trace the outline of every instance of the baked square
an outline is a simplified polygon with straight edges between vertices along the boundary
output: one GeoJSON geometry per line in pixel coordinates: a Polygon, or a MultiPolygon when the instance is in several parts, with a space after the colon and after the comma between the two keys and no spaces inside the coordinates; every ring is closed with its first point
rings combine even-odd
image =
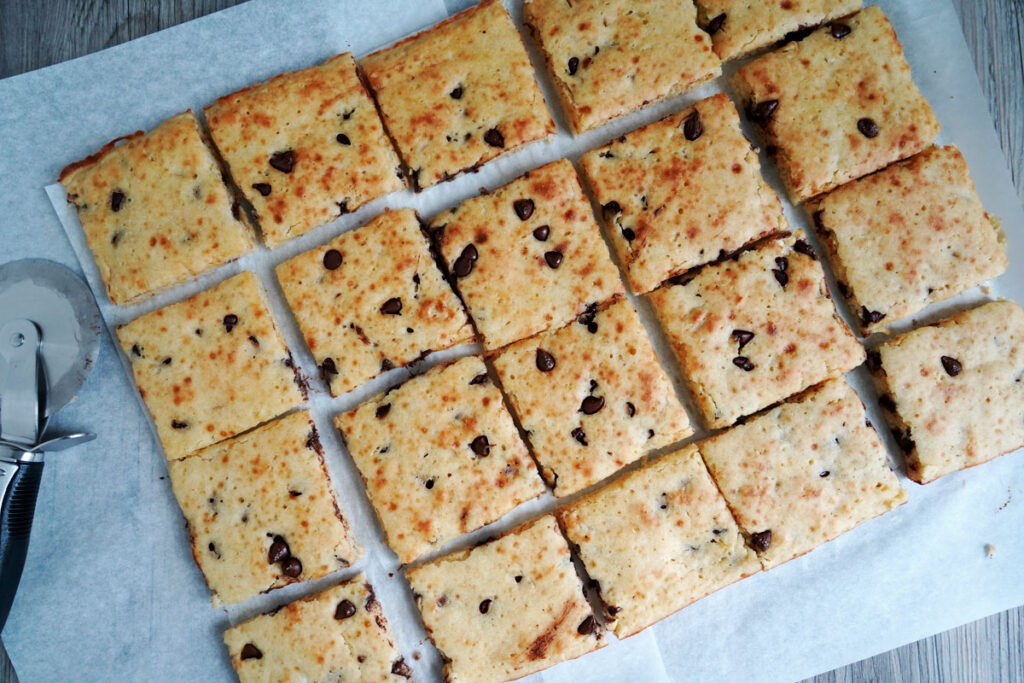
{"type": "Polygon", "coordinates": [[[999,275],[1008,267],[1005,239],[997,221],[987,214],[978,197],[966,163],[958,149],[951,147],[935,147],[868,177],[846,184],[808,204],[815,226],[826,247],[838,279],[865,335],[884,328],[887,324],[915,314],[934,302],[948,299],[999,275]]]}
{"type": "Polygon", "coordinates": [[[929,105],[916,86],[896,35],[884,12],[874,5],[840,23],[819,29],[802,41],[793,42],[740,68],[731,81],[751,120],[760,126],[793,204],[797,203],[913,155],[928,147],[939,131],[939,124],[929,105]]]}
{"type": "Polygon", "coordinates": [[[373,102],[358,77],[352,54],[344,52],[317,66],[283,74],[221,98],[204,110],[210,132],[236,183],[257,212],[264,242],[271,248],[349,212],[375,198],[403,188],[398,159],[386,137],[373,102]]]}
{"type": "Polygon", "coordinates": [[[905,503],[907,498],[888,463],[886,452],[874,429],[867,424],[864,408],[855,392],[841,377],[829,381],[791,401],[699,444],[699,449],[720,491],[767,570],[797,557],[867,521],[905,503]]]}
{"type": "Polygon", "coordinates": [[[557,496],[569,495],[596,483],[646,453],[693,434],[690,422],[657,358],[635,309],[627,299],[596,312],[585,324],[575,323],[513,344],[493,358],[495,369],[545,478],[557,496]]]}
{"type": "Polygon", "coordinates": [[[363,478],[390,545],[404,564],[462,535],[494,521],[524,501],[542,494],[545,488],[503,402],[500,392],[490,381],[481,358],[470,356],[449,365],[438,367],[337,417],[338,427],[363,478]]]}
{"type": "Polygon", "coordinates": [[[359,229],[345,233],[329,243],[299,255],[277,266],[276,272],[289,305],[332,393],[337,395],[353,389],[391,367],[403,366],[429,353],[472,340],[473,334],[462,306],[435,263],[414,210],[387,211],[359,229]]]}
{"type": "Polygon", "coordinates": [[[136,384],[154,422],[167,459],[173,460],[248,430],[291,409],[305,399],[300,390],[290,354],[271,317],[262,289],[253,274],[246,271],[186,300],[144,315],[117,329],[118,340],[131,365],[136,384]]]}
{"type": "MultiPolygon", "coordinates": [[[[793,34],[800,35],[810,28],[841,17],[861,9],[862,0],[697,0],[698,22],[712,37],[715,51],[722,60],[741,57],[771,45],[793,34]]],[[[841,34],[845,29],[838,22],[834,31],[841,34]]]]}
{"type": "Polygon", "coordinates": [[[706,267],[652,293],[649,297],[705,420],[713,428],[724,427],[815,384],[853,369],[864,361],[865,351],[838,315],[828,293],[823,271],[807,242],[790,237],[769,240],[735,257],[706,267]]]}
{"type": "Polygon", "coordinates": [[[761,569],[756,553],[745,546],[745,540],[704,465],[696,446],[691,445],[664,457],[573,503],[559,514],[568,538],[574,543],[592,581],[596,581],[617,638],[626,638],[696,601],[761,569]]]}
{"type": "Polygon", "coordinates": [[[417,191],[450,179],[518,147],[553,134],[556,130],[534,76],[533,68],[519,34],[500,0],[485,0],[478,5],[360,61],[380,108],[388,132],[394,141],[417,191]]]}
{"type": "Polygon", "coordinates": [[[512,680],[580,656],[605,645],[603,633],[585,597],[566,542],[553,515],[546,515],[497,539],[409,570],[407,575],[429,636],[445,658],[445,680],[492,682],[512,680]]]}
{"type": "Polygon", "coordinates": [[[295,683],[310,681],[388,681],[406,683],[412,672],[394,644],[394,638],[371,586],[361,574],[351,580],[227,629],[222,635],[241,683],[254,683],[258,681],[284,681],[295,683]]]}
{"type": "Polygon", "coordinates": [[[253,233],[225,185],[218,164],[206,144],[191,109],[168,120],[144,135],[141,131],[108,143],[98,153],[66,167],[59,178],[76,210],[87,241],[112,303],[126,304],[164,288],[180,284],[208,270],[234,260],[253,247],[253,233]]]}
{"type": "Polygon", "coordinates": [[[308,413],[301,411],[269,423],[243,435],[206,448],[185,459],[168,462],[171,483],[187,522],[194,557],[210,587],[214,605],[238,602],[289,583],[319,578],[350,565],[362,554],[340,512],[324,462],[318,436],[308,413]]]}
{"type": "Polygon", "coordinates": [[[876,380],[882,406],[898,442],[906,455],[908,476],[919,483],[927,483],[951,472],[978,465],[1024,446],[1024,313],[1017,304],[1002,299],[893,338],[869,354],[869,365],[876,380]]]}
{"type": "Polygon", "coordinates": [[[523,6],[526,24],[543,53],[574,132],[581,133],[664,98],[681,94],[720,75],[720,61],[712,50],[711,39],[697,25],[696,9],[690,1],[655,0],[639,3],[626,0],[527,0],[523,6]]]}
{"type": "Polygon", "coordinates": [[[741,130],[738,113],[726,94],[718,94],[678,113],[634,131],[582,156],[580,164],[602,210],[612,244],[635,293],[647,293],[670,277],[734,251],[758,238],[789,228],[778,197],[761,176],[759,159],[741,130]]]}
{"type": "Polygon", "coordinates": [[[508,184],[489,193],[466,200],[435,218],[431,225],[449,271],[487,349],[495,349],[553,327],[559,327],[587,312],[588,308],[622,294],[623,287],[571,162],[563,159],[535,169],[508,184]]]}

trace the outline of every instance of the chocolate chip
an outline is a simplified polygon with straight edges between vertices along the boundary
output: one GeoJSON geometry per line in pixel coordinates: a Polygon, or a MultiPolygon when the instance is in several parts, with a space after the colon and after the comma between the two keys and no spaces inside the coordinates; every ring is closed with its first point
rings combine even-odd
{"type": "Polygon", "coordinates": [[[435,482],[434,478],[429,478],[425,483],[425,488],[429,490],[433,488],[435,482]]]}
{"type": "Polygon", "coordinates": [[[464,91],[462,86],[458,86],[452,90],[449,94],[451,98],[457,100],[461,99],[464,91]]]}
{"type": "Polygon", "coordinates": [[[598,631],[598,623],[593,615],[589,615],[578,627],[577,630],[580,635],[592,635],[598,631]]]}
{"type": "Polygon", "coordinates": [[[479,605],[479,610],[481,614],[487,614],[489,610],[490,605],[492,601],[491,599],[484,599],[479,605]]]}
{"type": "Polygon", "coordinates": [[[375,417],[378,419],[383,419],[389,414],[391,407],[391,403],[387,403],[381,405],[376,408],[375,413],[375,417]]]}
{"type": "Polygon", "coordinates": [[[395,297],[387,300],[380,308],[380,313],[388,315],[400,315],[402,310],[402,302],[400,298],[395,297]]]}
{"type": "Polygon", "coordinates": [[[113,212],[118,212],[122,207],[126,198],[125,194],[120,190],[115,190],[111,193],[110,200],[110,207],[113,212]]]}
{"type": "Polygon", "coordinates": [[[514,201],[513,206],[515,213],[520,219],[524,221],[528,219],[533,215],[535,207],[533,200],[529,199],[521,199],[514,201]]]}
{"type": "Polygon", "coordinates": [[[266,183],[256,183],[252,185],[253,189],[257,190],[261,195],[265,197],[271,195],[272,188],[270,184],[266,183]]]}
{"type": "Polygon", "coordinates": [[[462,278],[467,276],[472,272],[475,263],[478,257],[478,252],[473,244],[469,244],[463,250],[453,265],[453,271],[457,278],[462,278]]]}
{"type": "Polygon", "coordinates": [[[339,374],[334,359],[333,358],[327,357],[320,363],[320,374],[322,379],[326,382],[330,382],[330,377],[339,374]]]}
{"type": "Polygon", "coordinates": [[[859,132],[869,139],[877,136],[879,132],[879,128],[876,122],[870,118],[865,117],[858,120],[857,125],[859,132]]]}
{"type": "Polygon", "coordinates": [[[773,269],[772,272],[775,278],[780,285],[784,288],[788,282],[789,277],[785,271],[777,269],[773,269]]]}
{"type": "Polygon", "coordinates": [[[586,307],[585,311],[578,317],[578,322],[583,325],[585,325],[591,334],[595,334],[598,330],[598,326],[596,322],[597,308],[596,304],[592,303],[586,307]]]}
{"type": "Polygon", "coordinates": [[[404,658],[400,658],[394,662],[391,669],[392,674],[407,678],[411,678],[412,674],[411,668],[405,663],[404,658]]]}
{"type": "Polygon", "coordinates": [[[489,380],[487,373],[481,373],[470,380],[469,385],[480,385],[487,384],[489,380]]]}
{"type": "Polygon", "coordinates": [[[384,358],[381,363],[381,371],[384,372],[391,370],[395,367],[393,363],[390,359],[384,358]]]}
{"type": "Polygon", "coordinates": [[[562,252],[556,251],[549,251],[544,254],[544,258],[548,266],[553,269],[557,269],[561,265],[563,258],[562,252]]]}
{"type": "Polygon", "coordinates": [[[570,76],[575,75],[578,69],[580,62],[579,58],[574,56],[568,60],[568,72],[570,76]]]}
{"type": "Polygon", "coordinates": [[[694,141],[701,137],[703,130],[700,115],[698,111],[694,111],[684,120],[683,127],[684,137],[690,141],[694,141]]]}
{"type": "Polygon", "coordinates": [[[338,134],[336,137],[337,142],[343,145],[351,145],[351,142],[348,136],[344,134],[338,134]]]}
{"type": "Polygon", "coordinates": [[[902,431],[893,428],[891,432],[897,443],[903,452],[908,454],[913,452],[916,446],[915,441],[911,438],[909,429],[902,431]]]}
{"type": "Polygon", "coordinates": [[[542,372],[550,372],[556,367],[556,361],[553,355],[545,350],[544,349],[538,348],[536,352],[536,368],[542,372]]]}
{"type": "Polygon", "coordinates": [[[737,329],[732,331],[730,337],[734,342],[738,343],[738,350],[740,350],[755,337],[755,333],[745,330],[737,329]]]}
{"type": "Polygon", "coordinates": [[[142,357],[142,352],[141,347],[136,343],[132,345],[131,351],[132,355],[138,357],[142,357]]]}
{"type": "Polygon", "coordinates": [[[223,324],[225,328],[228,333],[232,332],[233,328],[238,324],[238,319],[237,315],[233,314],[229,314],[223,317],[223,324]]]}
{"type": "Polygon", "coordinates": [[[844,23],[837,22],[830,25],[829,30],[832,37],[836,39],[841,39],[848,35],[851,31],[851,27],[844,23]]]}
{"type": "Polygon", "coordinates": [[[487,130],[484,136],[484,140],[489,146],[503,148],[505,144],[504,138],[501,132],[495,128],[487,130]]]}
{"type": "Polygon", "coordinates": [[[621,205],[616,201],[610,201],[602,206],[606,220],[611,220],[613,216],[622,212],[621,205]]]}
{"type": "Polygon", "coordinates": [[[289,557],[282,562],[282,573],[291,578],[296,578],[300,576],[302,572],[302,564],[297,558],[289,557]]]}
{"type": "MultiPolygon", "coordinates": [[[[171,364],[173,359],[170,357],[166,357],[162,362],[162,364],[166,366],[171,364]]],[[[250,337],[250,341],[254,338],[250,337]]]]}
{"type": "Polygon", "coordinates": [[[290,549],[286,541],[280,536],[275,536],[271,545],[268,551],[268,564],[274,564],[282,561],[290,557],[290,549]]]}
{"type": "Polygon", "coordinates": [[[188,428],[189,424],[186,422],[180,421],[176,419],[172,421],[171,425],[173,429],[180,430],[188,428]]]}
{"type": "Polygon", "coordinates": [[[748,111],[748,115],[751,120],[758,123],[764,124],[770,121],[778,107],[779,101],[776,99],[759,102],[752,106],[748,111]]]}
{"type": "Polygon", "coordinates": [[[337,606],[334,614],[334,618],[340,621],[351,617],[356,614],[357,608],[353,603],[347,599],[343,599],[337,606]]]}
{"type": "Polygon", "coordinates": [[[331,249],[324,253],[323,262],[324,267],[329,270],[335,270],[341,266],[343,262],[343,256],[337,249],[331,249]]]}
{"type": "Polygon", "coordinates": [[[754,549],[762,552],[767,551],[771,544],[772,538],[772,534],[771,529],[751,534],[751,544],[754,548],[754,549]]]}
{"type": "Polygon", "coordinates": [[[240,657],[242,660],[255,659],[260,659],[263,657],[263,653],[252,643],[248,643],[243,646],[240,657]]]}
{"type": "Polygon", "coordinates": [[[272,155],[269,160],[270,166],[283,173],[290,173],[293,169],[295,161],[295,153],[291,150],[281,152],[277,152],[272,155]]]}
{"type": "Polygon", "coordinates": [[[636,237],[635,231],[630,228],[623,228],[621,232],[623,236],[628,242],[632,242],[636,237]]]}
{"type": "Polygon", "coordinates": [[[477,437],[469,444],[472,451],[479,457],[487,457],[490,453],[490,445],[486,435],[481,435],[477,437]]]}
{"type": "Polygon", "coordinates": [[[521,581],[523,580],[523,576],[521,575],[516,575],[514,578],[514,580],[517,584],[522,582],[521,581]]]}
{"type": "Polygon", "coordinates": [[[830,476],[830,471],[826,470],[819,473],[819,477],[822,478],[826,478],[830,476]]]}
{"type": "Polygon", "coordinates": [[[794,244],[794,250],[807,256],[817,261],[817,256],[815,251],[811,245],[803,239],[799,239],[794,244]]]}
{"type": "Polygon", "coordinates": [[[571,435],[576,441],[585,446],[589,445],[588,444],[586,435],[584,431],[580,426],[572,430],[571,435]]]}
{"type": "Polygon", "coordinates": [[[587,415],[592,415],[600,411],[605,406],[605,399],[602,397],[588,396],[583,399],[579,411],[587,415]]]}
{"type": "Polygon", "coordinates": [[[959,375],[962,371],[962,365],[957,359],[947,356],[941,356],[941,363],[947,374],[952,377],[959,375]]]}
{"type": "Polygon", "coordinates": [[[713,35],[721,30],[725,22],[727,17],[726,13],[722,13],[710,19],[705,29],[708,34],[713,35]]]}
{"type": "Polygon", "coordinates": [[[778,257],[774,259],[778,269],[784,272],[788,271],[788,260],[784,257],[778,257]]]}
{"type": "Polygon", "coordinates": [[[737,356],[732,361],[734,365],[743,370],[749,372],[753,370],[755,366],[747,357],[741,356],[737,356]]]}
{"type": "Polygon", "coordinates": [[[635,416],[636,412],[636,408],[632,402],[626,402],[626,412],[629,417],[635,416]]]}
{"type": "Polygon", "coordinates": [[[537,240],[542,241],[546,241],[550,234],[550,227],[547,225],[543,225],[533,230],[533,235],[537,240]]]}
{"type": "Polygon", "coordinates": [[[881,312],[868,310],[866,307],[862,307],[860,314],[861,321],[865,325],[876,323],[880,321],[887,316],[881,312]]]}

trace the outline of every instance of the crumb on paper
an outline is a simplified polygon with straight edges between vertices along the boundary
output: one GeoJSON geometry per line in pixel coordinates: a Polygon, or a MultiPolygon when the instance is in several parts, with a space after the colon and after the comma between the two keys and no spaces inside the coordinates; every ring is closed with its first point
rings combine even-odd
{"type": "Polygon", "coordinates": [[[989,559],[993,558],[997,550],[997,546],[993,544],[985,544],[985,551],[986,555],[989,559]]]}

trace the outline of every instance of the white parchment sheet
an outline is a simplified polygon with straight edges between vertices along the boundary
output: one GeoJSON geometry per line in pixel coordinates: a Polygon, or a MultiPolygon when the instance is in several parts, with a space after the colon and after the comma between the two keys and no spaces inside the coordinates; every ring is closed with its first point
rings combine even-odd
{"type": "MultiPolygon", "coordinates": [[[[289,587],[230,608],[215,610],[188,548],[184,525],[166,477],[165,461],[116,347],[107,336],[98,366],[77,401],[60,414],[59,426],[93,429],[98,441],[50,458],[45,471],[25,576],[3,637],[22,681],[228,681],[234,678],[219,632],[233,623],[362,571],[372,580],[418,681],[438,680],[439,663],[419,621],[394,556],[387,548],[354,467],[331,427],[331,416],[410,376],[396,369],[352,394],[332,400],[316,379],[308,405],[317,420],[341,506],[368,555],[353,567],[318,582],[289,587]]],[[[106,298],[76,220],[55,180],[61,167],[94,151],[107,140],[136,129],[147,129],[190,106],[197,111],[217,97],[282,71],[311,65],[345,49],[361,55],[442,19],[466,0],[258,0],[71,62],[0,82],[0,262],[36,255],[83,269],[111,327],[247,269],[257,272],[271,297],[273,312],[306,375],[316,371],[272,275],[274,264],[363,223],[386,208],[414,207],[427,219],[485,187],[495,187],[540,164],[580,152],[725,88],[723,80],[575,139],[568,133],[546,75],[539,77],[559,126],[558,136],[418,195],[408,191],[388,197],[272,251],[263,249],[146,304],[129,309],[114,307],[106,298]]],[[[911,502],[803,557],[715,594],[634,637],[534,676],[530,681],[788,681],[810,676],[1024,602],[1024,455],[1018,453],[922,487],[902,478],[911,502]],[[986,557],[985,544],[998,547],[993,558],[986,557]]],[[[948,0],[881,0],[907,51],[915,77],[943,124],[942,141],[962,148],[987,208],[1002,219],[1010,240],[1010,268],[986,294],[980,290],[926,312],[925,320],[989,295],[1024,300],[1024,220],[954,11],[948,0]]],[[[507,529],[553,505],[550,495],[525,505],[474,538],[507,529]]],[[[640,304],[660,356],[678,385],[682,386],[663,341],[640,304]]],[[[849,377],[865,399],[874,424],[884,424],[859,372],[849,377]]],[[[475,349],[468,346],[429,358],[422,368],[475,349]]],[[[786,205],[793,226],[806,226],[806,218],[786,205]]],[[[515,18],[521,22],[520,0],[507,0],[515,18]]]]}

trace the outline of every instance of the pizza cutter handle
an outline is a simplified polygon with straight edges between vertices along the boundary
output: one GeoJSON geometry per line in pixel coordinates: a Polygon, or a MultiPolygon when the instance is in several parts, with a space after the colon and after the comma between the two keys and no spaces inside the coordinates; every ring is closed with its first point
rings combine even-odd
{"type": "Polygon", "coordinates": [[[39,485],[44,463],[40,461],[0,462],[0,472],[7,468],[4,478],[9,477],[0,508],[0,631],[6,622],[22,573],[27,552],[39,485]]]}

